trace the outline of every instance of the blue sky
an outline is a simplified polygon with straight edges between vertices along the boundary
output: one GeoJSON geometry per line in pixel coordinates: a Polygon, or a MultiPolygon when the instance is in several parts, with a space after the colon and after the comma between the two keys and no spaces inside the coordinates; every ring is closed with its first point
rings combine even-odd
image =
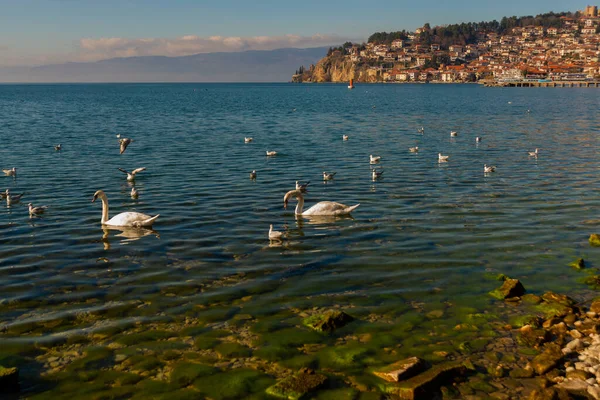
{"type": "MultiPolygon", "coordinates": [[[[445,0],[416,1],[412,0],[347,0],[343,1],[311,0],[258,0],[254,1],[228,0],[213,1],[167,0],[144,1],[138,0],[113,0],[103,1],[71,0],[0,0],[0,50],[5,57],[0,57],[0,65],[41,63],[59,60],[93,60],[103,56],[128,55],[145,43],[138,40],[150,38],[160,40],[152,45],[152,54],[170,46],[172,50],[168,55],[177,55],[179,43],[172,47],[170,40],[190,35],[183,51],[194,51],[191,36],[196,37],[196,48],[212,52],[214,46],[219,46],[219,40],[211,40],[212,46],[206,46],[205,38],[219,36],[223,42],[226,38],[273,37],[264,48],[288,44],[307,47],[333,43],[350,38],[364,41],[371,32],[417,28],[427,21],[433,25],[441,24],[498,19],[506,15],[528,15],[551,11],[575,11],[585,7],[586,2],[546,0],[506,0],[502,1],[474,0],[451,1],[445,0]],[[107,38],[121,39],[110,41],[94,41],[107,38]],[[83,49],[81,39],[88,39],[83,49]],[[315,34],[325,35],[314,39],[315,34]]],[[[228,50],[242,50],[255,47],[254,42],[234,43],[228,50]]]]}

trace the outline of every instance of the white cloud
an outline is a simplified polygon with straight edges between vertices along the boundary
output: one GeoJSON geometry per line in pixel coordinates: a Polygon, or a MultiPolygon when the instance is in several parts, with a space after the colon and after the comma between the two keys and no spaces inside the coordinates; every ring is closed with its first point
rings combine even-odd
{"type": "Polygon", "coordinates": [[[187,35],[176,38],[153,38],[137,39],[115,38],[85,38],[80,40],[72,57],[72,61],[94,61],[117,57],[146,56],[152,55],[173,56],[181,56],[212,52],[233,52],[251,50],[270,50],[288,47],[295,47],[299,48],[338,45],[349,39],[340,36],[316,34],[312,36],[284,35],[283,36],[229,37],[219,36],[201,37],[193,35],[187,35]]]}

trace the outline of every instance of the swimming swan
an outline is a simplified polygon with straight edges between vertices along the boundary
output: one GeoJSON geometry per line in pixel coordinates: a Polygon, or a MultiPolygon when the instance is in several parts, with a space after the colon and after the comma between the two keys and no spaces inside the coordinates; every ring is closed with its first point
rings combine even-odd
{"type": "Polygon", "coordinates": [[[298,202],[295,211],[295,215],[310,216],[316,215],[321,216],[329,216],[348,215],[361,204],[350,206],[334,202],[326,201],[319,202],[305,211],[303,210],[304,202],[304,198],[300,189],[288,191],[284,197],[284,209],[287,209],[288,202],[291,197],[295,197],[298,202]]]}
{"type": "Polygon", "coordinates": [[[93,203],[98,198],[100,198],[102,202],[102,214],[101,223],[102,225],[117,226],[142,227],[151,227],[153,223],[159,216],[159,214],[153,217],[137,212],[124,212],[117,215],[110,219],[108,218],[109,214],[107,197],[102,190],[98,190],[94,195],[92,201],[93,203]]]}

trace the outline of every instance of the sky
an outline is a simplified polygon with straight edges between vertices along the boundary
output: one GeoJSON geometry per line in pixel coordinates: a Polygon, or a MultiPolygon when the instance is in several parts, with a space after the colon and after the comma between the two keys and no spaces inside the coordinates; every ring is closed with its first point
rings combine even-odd
{"type": "Polygon", "coordinates": [[[0,66],[38,65],[76,61],[95,61],[108,58],[150,55],[176,56],[219,51],[269,50],[277,48],[292,47],[301,48],[338,45],[348,40],[359,42],[365,41],[371,33],[378,31],[413,30],[428,22],[433,26],[452,23],[486,21],[514,15],[533,15],[550,11],[575,11],[583,9],[588,3],[570,0],[559,1],[555,0],[430,0],[426,1],[404,0],[294,0],[196,0],[0,0],[0,66]]]}

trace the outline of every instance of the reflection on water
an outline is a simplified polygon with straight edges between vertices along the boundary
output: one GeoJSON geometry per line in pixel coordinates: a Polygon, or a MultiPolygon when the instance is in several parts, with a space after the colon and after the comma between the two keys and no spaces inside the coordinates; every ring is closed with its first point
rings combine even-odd
{"type": "Polygon", "coordinates": [[[102,227],[103,233],[102,240],[105,250],[109,250],[111,247],[110,241],[111,231],[119,231],[120,233],[111,235],[116,238],[120,238],[118,243],[125,244],[138,240],[143,237],[150,235],[154,235],[156,238],[160,238],[159,234],[156,230],[140,227],[125,227],[109,226],[103,225],[102,227]]]}

